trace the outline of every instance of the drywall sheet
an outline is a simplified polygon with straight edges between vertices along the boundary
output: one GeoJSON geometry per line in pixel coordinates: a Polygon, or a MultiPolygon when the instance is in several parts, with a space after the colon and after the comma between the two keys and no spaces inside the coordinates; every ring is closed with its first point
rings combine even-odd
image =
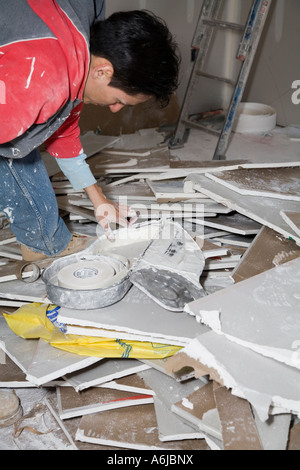
{"type": "Polygon", "coordinates": [[[294,425],[291,429],[289,438],[288,449],[286,450],[300,450],[300,422],[299,422],[295,424],[294,425]]]}
{"type": "Polygon", "coordinates": [[[185,345],[194,337],[209,329],[203,325],[195,323],[194,318],[183,312],[172,312],[168,311],[153,301],[145,294],[137,288],[133,286],[121,301],[110,306],[99,309],[89,310],[82,312],[82,310],[68,309],[63,307],[59,310],[58,321],[67,324],[84,326],[96,328],[100,328],[132,334],[144,335],[145,341],[149,340],[153,342],[160,338],[167,343],[169,339],[175,342],[179,345],[185,345]]]}
{"type": "Polygon", "coordinates": [[[209,227],[212,227],[220,230],[224,230],[228,232],[243,235],[250,235],[257,234],[261,228],[261,224],[258,223],[248,217],[238,213],[235,213],[227,215],[219,215],[212,220],[207,219],[203,220],[195,219],[190,221],[209,227]]]}
{"type": "Polygon", "coordinates": [[[204,434],[198,430],[193,429],[192,427],[185,423],[177,416],[171,411],[167,407],[163,402],[156,397],[154,397],[154,404],[159,434],[159,438],[161,442],[175,441],[189,439],[201,439],[206,438],[204,434]]]}
{"type": "Polygon", "coordinates": [[[263,450],[259,437],[250,405],[247,401],[233,395],[224,387],[219,387],[214,390],[215,400],[221,422],[222,430],[222,437],[224,450],[263,450]]]}
{"type": "Polygon", "coordinates": [[[153,396],[149,395],[136,394],[131,392],[127,392],[118,390],[107,389],[99,387],[93,387],[78,393],[71,387],[58,387],[57,390],[58,405],[59,415],[61,419],[67,419],[71,418],[118,408],[136,406],[144,404],[153,403],[153,396]]]}
{"type": "Polygon", "coordinates": [[[66,373],[86,367],[100,360],[99,358],[83,358],[75,354],[70,353],[66,353],[50,346],[49,344],[42,340],[26,340],[16,335],[8,326],[4,318],[0,316],[0,347],[26,375],[26,379],[30,382],[36,385],[41,385],[60,377],[66,373]]]}
{"type": "Polygon", "coordinates": [[[235,283],[242,281],[274,267],[285,263],[300,256],[300,247],[295,242],[284,237],[268,227],[264,226],[255,238],[240,262],[233,272],[231,276],[235,283]]]}
{"type": "Polygon", "coordinates": [[[50,381],[63,376],[64,374],[87,367],[101,360],[101,358],[93,357],[84,357],[63,351],[53,347],[41,338],[38,343],[30,364],[27,370],[27,379],[38,385],[42,385],[50,381]],[[44,367],[46,363],[48,367],[44,367]]]}
{"type": "Polygon", "coordinates": [[[142,450],[154,450],[158,449],[167,450],[208,450],[209,448],[204,439],[197,439],[180,441],[166,442],[162,443],[159,439],[157,423],[155,411],[153,403],[136,407],[133,414],[131,408],[127,407],[116,410],[111,410],[84,416],[82,418],[76,434],[76,440],[97,444],[115,446],[120,448],[142,450]]]}
{"type": "Polygon", "coordinates": [[[0,297],[13,300],[18,300],[27,302],[31,302],[50,303],[47,297],[46,290],[44,282],[40,279],[39,279],[33,283],[26,283],[22,281],[18,280],[7,281],[0,284],[0,297]]]}
{"type": "Polygon", "coordinates": [[[19,337],[10,329],[4,317],[0,317],[0,347],[11,359],[25,374],[27,374],[27,370],[30,365],[38,343],[38,340],[31,340],[29,341],[19,337]]]}
{"type": "Polygon", "coordinates": [[[101,173],[118,174],[122,174],[142,172],[160,172],[168,170],[170,166],[169,163],[169,151],[167,147],[159,149],[151,150],[150,155],[139,155],[136,153],[133,155],[115,154],[115,155],[102,152],[98,159],[94,164],[96,171],[101,169],[101,173]]]}
{"type": "Polygon", "coordinates": [[[16,238],[14,234],[9,227],[0,227],[0,245],[3,245],[11,243],[16,241],[16,238]]]}
{"type": "Polygon", "coordinates": [[[99,387],[110,388],[117,390],[129,391],[131,392],[150,395],[155,395],[155,393],[146,385],[144,380],[136,373],[118,379],[107,382],[99,387]]]}
{"type": "Polygon", "coordinates": [[[186,305],[185,310],[194,315],[202,322],[218,333],[224,335],[230,339],[265,356],[271,357],[300,370],[300,360],[294,351],[298,349],[300,334],[299,298],[300,257],[289,262],[247,279],[204,298],[186,305]]]}
{"type": "Polygon", "coordinates": [[[210,381],[200,389],[195,391],[172,405],[171,410],[187,422],[201,430],[216,439],[220,441],[220,446],[222,446],[222,430],[218,412],[217,410],[213,391],[214,385],[214,381],[210,381]]]}
{"type": "Polygon", "coordinates": [[[280,213],[282,217],[285,221],[295,232],[299,237],[300,235],[300,212],[282,211],[280,213]]]}
{"type": "Polygon", "coordinates": [[[272,168],[250,169],[240,169],[229,171],[206,173],[207,177],[233,190],[240,194],[275,198],[300,201],[300,168],[295,167],[291,168],[272,168]]]}
{"type": "Polygon", "coordinates": [[[289,437],[291,424],[291,414],[282,414],[269,417],[269,418],[266,422],[262,422],[257,415],[256,411],[253,410],[255,421],[256,427],[264,450],[272,450],[277,451],[282,450],[287,450],[287,445],[289,437]]]}
{"type": "Polygon", "coordinates": [[[52,394],[46,397],[44,401],[46,405],[55,419],[63,430],[69,441],[74,449],[79,450],[115,450],[117,449],[107,446],[101,446],[83,442],[76,441],[75,438],[76,432],[81,419],[81,417],[71,419],[67,420],[61,420],[58,413],[57,394],[52,394]]]}
{"type": "Polygon", "coordinates": [[[16,364],[9,356],[4,353],[4,361],[0,361],[0,388],[20,388],[35,387],[35,384],[31,383],[26,379],[26,375],[16,364]]]}
{"type": "Polygon", "coordinates": [[[283,219],[280,214],[281,211],[297,212],[299,209],[299,203],[295,201],[280,200],[272,198],[264,198],[256,196],[241,195],[215,182],[203,175],[196,174],[188,176],[188,179],[193,182],[193,188],[205,194],[213,199],[217,202],[222,203],[236,211],[256,221],[262,225],[265,225],[282,234],[287,238],[291,238],[295,240],[297,244],[300,244],[300,238],[283,219]]]}
{"type": "Polygon", "coordinates": [[[167,360],[165,364],[166,371],[170,373],[188,366],[193,367],[197,376],[209,374],[212,379],[232,390],[234,395],[248,400],[256,410],[259,417],[263,422],[267,421],[270,414],[292,413],[300,416],[300,373],[298,369],[291,367],[241,346],[214,332],[211,331],[193,341],[180,352],[167,360]]]}
{"type": "Polygon", "coordinates": [[[97,386],[116,379],[122,377],[137,373],[150,367],[135,359],[127,359],[105,359],[81,371],[79,371],[66,375],[65,378],[70,385],[78,392],[92,386],[97,386]]]}
{"type": "Polygon", "coordinates": [[[146,179],[147,184],[154,194],[156,198],[157,202],[164,202],[189,200],[194,198],[198,199],[202,202],[209,202],[209,198],[197,193],[193,190],[189,192],[184,190],[184,179],[174,179],[162,181],[153,181],[146,179]]]}

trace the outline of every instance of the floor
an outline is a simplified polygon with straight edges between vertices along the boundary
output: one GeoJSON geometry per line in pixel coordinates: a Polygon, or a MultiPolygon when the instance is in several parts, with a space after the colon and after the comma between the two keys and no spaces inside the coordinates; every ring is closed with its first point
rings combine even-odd
{"type": "MultiPolygon", "coordinates": [[[[52,389],[36,388],[16,388],[15,392],[19,397],[25,415],[33,410],[33,415],[29,420],[27,426],[19,435],[15,434],[14,425],[0,430],[0,450],[59,450],[72,449],[72,445],[60,436],[58,426],[49,413],[42,414],[36,404],[41,404],[46,396],[50,397],[56,392],[52,389]],[[48,434],[44,434],[49,428],[58,430],[48,434]]],[[[250,162],[279,162],[300,161],[300,129],[292,128],[279,128],[265,136],[233,134],[227,153],[227,160],[246,160],[250,162]],[[299,141],[295,137],[298,133],[299,141]]],[[[216,143],[216,137],[197,130],[192,130],[188,140],[183,149],[172,150],[171,154],[174,160],[189,161],[211,161],[216,143]]],[[[0,349],[0,363],[2,358],[0,349]]]]}

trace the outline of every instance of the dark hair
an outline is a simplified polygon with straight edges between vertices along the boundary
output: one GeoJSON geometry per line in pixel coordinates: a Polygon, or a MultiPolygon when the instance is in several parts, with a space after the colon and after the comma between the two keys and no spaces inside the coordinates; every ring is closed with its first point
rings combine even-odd
{"type": "Polygon", "coordinates": [[[110,85],[123,91],[130,95],[143,94],[154,97],[164,106],[168,105],[171,94],[178,88],[178,76],[180,60],[178,49],[168,28],[163,20],[152,13],[144,10],[135,10],[126,12],[118,12],[113,14],[105,20],[94,24],[91,31],[90,50],[91,54],[108,60],[113,64],[114,72],[110,85]]]}

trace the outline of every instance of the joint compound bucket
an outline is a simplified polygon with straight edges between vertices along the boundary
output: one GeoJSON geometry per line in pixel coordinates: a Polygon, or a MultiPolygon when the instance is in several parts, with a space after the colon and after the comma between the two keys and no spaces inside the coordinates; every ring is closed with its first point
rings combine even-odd
{"type": "Polygon", "coordinates": [[[264,104],[254,103],[241,103],[239,107],[235,123],[233,127],[233,131],[237,133],[241,133],[256,134],[268,132],[272,130],[276,127],[277,115],[276,110],[270,106],[264,104]]]}

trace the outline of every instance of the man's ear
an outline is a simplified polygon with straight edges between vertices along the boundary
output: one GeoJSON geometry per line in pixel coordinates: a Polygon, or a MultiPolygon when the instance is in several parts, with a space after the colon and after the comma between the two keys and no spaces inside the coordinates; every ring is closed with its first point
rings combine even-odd
{"type": "Polygon", "coordinates": [[[113,67],[110,61],[100,58],[95,58],[95,59],[92,64],[92,68],[91,73],[93,79],[98,79],[102,80],[105,79],[109,81],[110,81],[113,75],[114,71],[113,67]]]}

